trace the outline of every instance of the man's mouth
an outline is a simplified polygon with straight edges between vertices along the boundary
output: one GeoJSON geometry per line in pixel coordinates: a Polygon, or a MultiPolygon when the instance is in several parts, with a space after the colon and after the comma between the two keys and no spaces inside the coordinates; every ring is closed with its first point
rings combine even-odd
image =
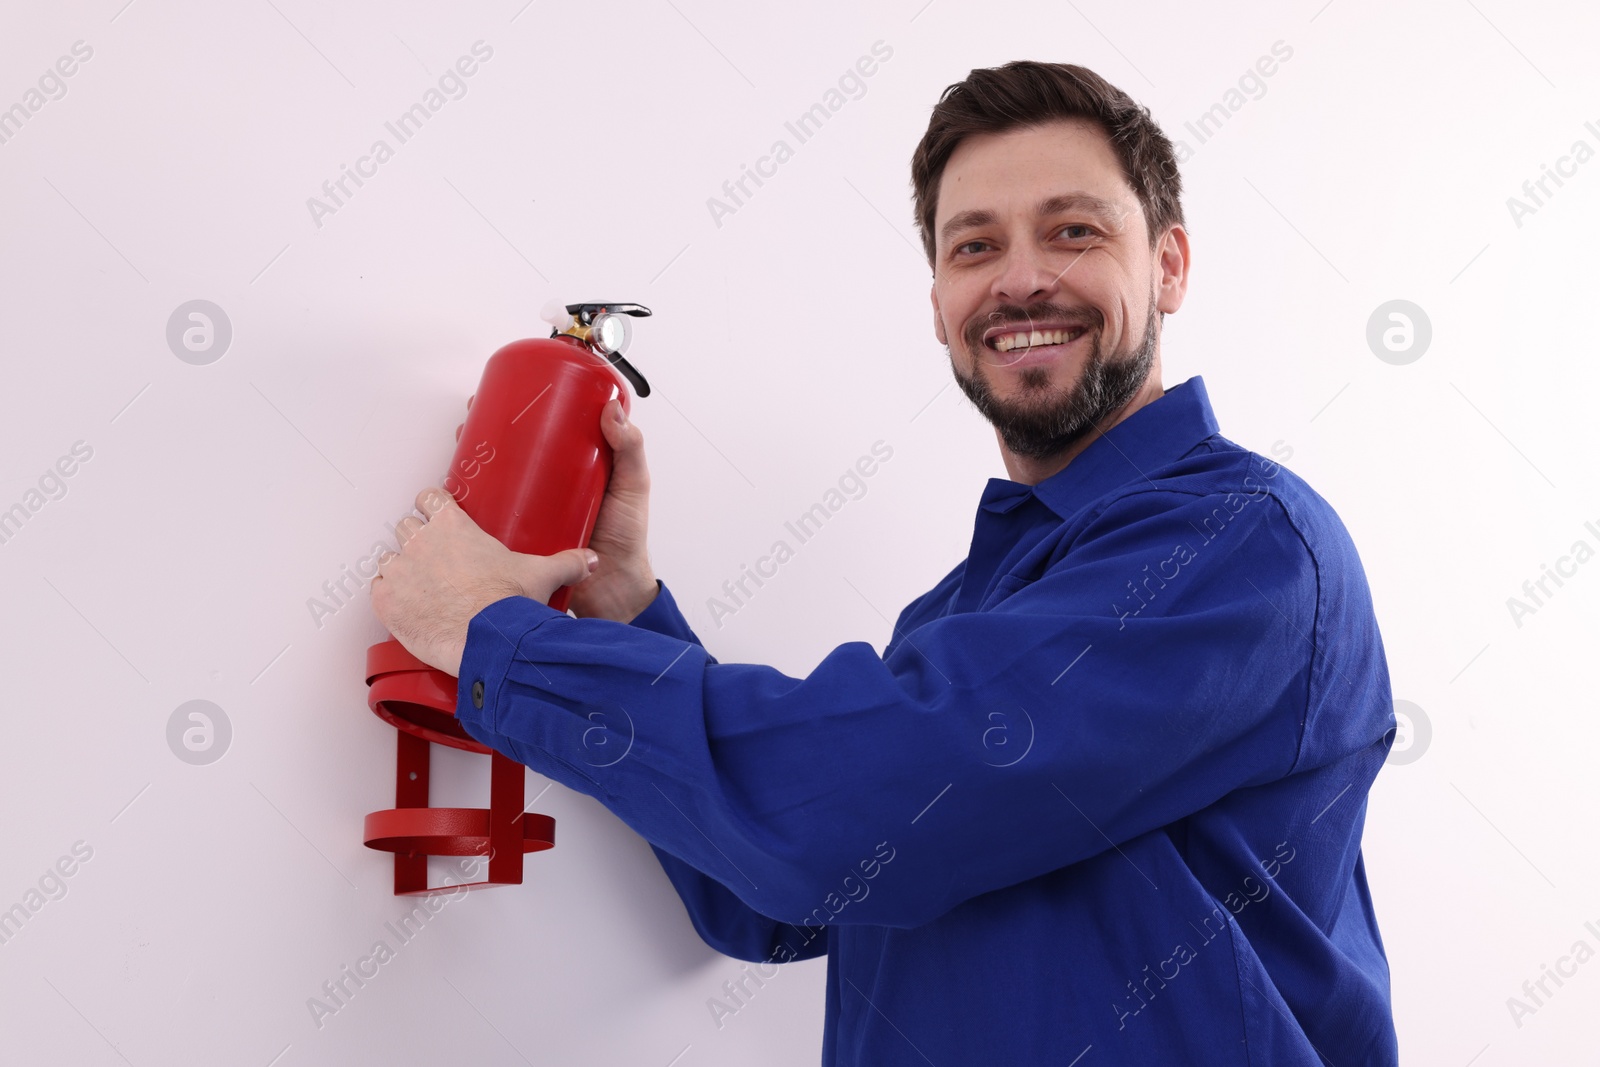
{"type": "Polygon", "coordinates": [[[1000,327],[987,334],[984,339],[985,346],[999,352],[1008,352],[1026,350],[1032,348],[1069,343],[1082,335],[1087,329],[1082,326],[1046,326],[1042,328],[1021,329],[1000,327]]]}

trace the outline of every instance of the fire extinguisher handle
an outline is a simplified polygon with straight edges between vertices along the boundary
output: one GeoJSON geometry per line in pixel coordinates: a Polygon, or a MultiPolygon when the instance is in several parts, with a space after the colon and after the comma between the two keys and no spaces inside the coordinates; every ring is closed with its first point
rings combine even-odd
{"type": "Polygon", "coordinates": [[[642,398],[650,395],[651,389],[649,384],[638,370],[620,354],[611,354],[606,357],[633,387],[637,396],[642,398]]]}
{"type": "Polygon", "coordinates": [[[642,305],[631,303],[604,303],[590,302],[566,305],[566,311],[575,317],[583,325],[590,325],[595,314],[599,312],[618,314],[624,314],[635,317],[648,317],[653,313],[642,305]]]}

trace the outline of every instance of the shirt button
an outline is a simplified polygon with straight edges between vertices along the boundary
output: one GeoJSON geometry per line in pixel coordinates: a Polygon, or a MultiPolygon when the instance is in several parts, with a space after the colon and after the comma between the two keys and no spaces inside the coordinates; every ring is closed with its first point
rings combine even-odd
{"type": "Polygon", "coordinates": [[[472,684],[471,694],[474,707],[478,709],[483,709],[484,686],[481,680],[477,680],[472,684]]]}

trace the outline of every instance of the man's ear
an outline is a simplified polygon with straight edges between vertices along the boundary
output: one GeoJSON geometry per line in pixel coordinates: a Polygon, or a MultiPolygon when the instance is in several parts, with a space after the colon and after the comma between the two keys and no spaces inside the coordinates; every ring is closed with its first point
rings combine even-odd
{"type": "Polygon", "coordinates": [[[1183,226],[1176,224],[1169,228],[1157,250],[1157,278],[1156,309],[1164,314],[1178,311],[1186,293],[1190,262],[1190,249],[1187,233],[1183,226]]]}
{"type": "Polygon", "coordinates": [[[936,337],[940,344],[944,345],[948,344],[938,300],[936,284],[930,284],[930,297],[932,304],[934,316],[934,325],[936,337]]]}

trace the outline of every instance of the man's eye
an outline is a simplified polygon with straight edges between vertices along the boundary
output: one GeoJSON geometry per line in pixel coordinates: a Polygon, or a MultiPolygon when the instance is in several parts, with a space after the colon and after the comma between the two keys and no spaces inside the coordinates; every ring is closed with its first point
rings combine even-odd
{"type": "Polygon", "coordinates": [[[1060,232],[1072,239],[1080,239],[1088,237],[1092,234],[1091,228],[1082,224],[1070,224],[1062,228],[1060,232]],[[1083,231],[1076,234],[1068,233],[1068,231],[1083,231]]]}
{"type": "Polygon", "coordinates": [[[984,245],[986,242],[975,240],[956,246],[954,250],[956,253],[960,253],[965,249],[978,245],[984,245]]]}

